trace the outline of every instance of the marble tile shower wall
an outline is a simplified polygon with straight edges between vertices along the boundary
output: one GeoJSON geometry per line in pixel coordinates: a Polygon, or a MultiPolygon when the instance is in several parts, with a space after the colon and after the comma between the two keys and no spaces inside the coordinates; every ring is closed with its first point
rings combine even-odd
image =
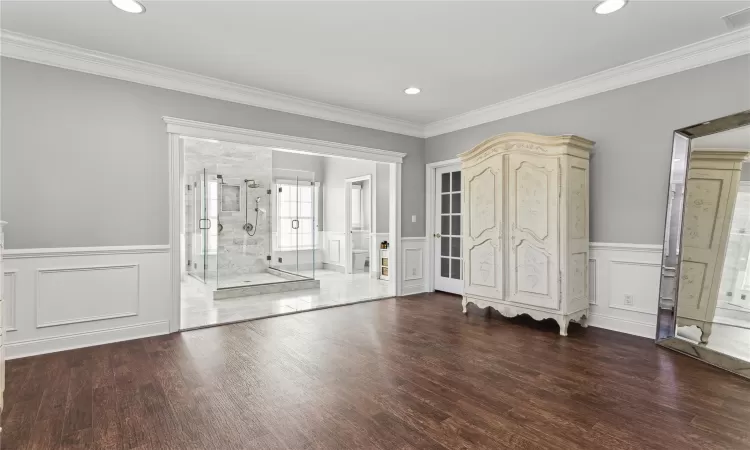
{"type": "Polygon", "coordinates": [[[240,207],[238,212],[222,211],[221,190],[218,191],[218,206],[219,222],[223,227],[218,234],[217,241],[218,287],[224,287],[243,284],[242,275],[265,272],[268,266],[267,257],[271,250],[270,198],[266,191],[271,188],[272,174],[272,150],[225,142],[216,142],[185,139],[185,174],[192,174],[204,169],[209,173],[223,175],[224,186],[231,185],[240,187],[240,207]],[[257,188],[246,188],[244,179],[253,180],[261,186],[257,188]],[[249,233],[244,230],[247,207],[247,222],[253,225],[254,230],[249,233]],[[256,225],[255,197],[260,197],[259,208],[256,225]]]}

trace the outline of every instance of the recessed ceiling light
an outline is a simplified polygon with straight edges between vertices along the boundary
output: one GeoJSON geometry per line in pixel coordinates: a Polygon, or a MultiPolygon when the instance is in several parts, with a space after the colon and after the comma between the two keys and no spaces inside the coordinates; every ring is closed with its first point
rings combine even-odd
{"type": "Polygon", "coordinates": [[[130,13],[139,14],[145,12],[145,7],[139,2],[135,0],[111,0],[111,2],[114,6],[123,11],[130,13]]]}
{"type": "Polygon", "coordinates": [[[604,15],[612,13],[617,11],[623,8],[626,4],[628,0],[605,0],[600,3],[595,7],[594,11],[598,14],[604,15]]]}
{"type": "Polygon", "coordinates": [[[415,95],[420,93],[421,91],[421,89],[416,87],[409,87],[404,90],[404,92],[408,95],[415,95]]]}

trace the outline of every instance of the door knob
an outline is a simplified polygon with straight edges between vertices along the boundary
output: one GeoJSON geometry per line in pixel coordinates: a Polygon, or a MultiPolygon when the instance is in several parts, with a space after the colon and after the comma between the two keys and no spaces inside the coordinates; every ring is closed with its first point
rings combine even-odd
{"type": "Polygon", "coordinates": [[[441,234],[439,233],[435,234],[434,233],[434,237],[439,238],[441,238],[441,234]]]}

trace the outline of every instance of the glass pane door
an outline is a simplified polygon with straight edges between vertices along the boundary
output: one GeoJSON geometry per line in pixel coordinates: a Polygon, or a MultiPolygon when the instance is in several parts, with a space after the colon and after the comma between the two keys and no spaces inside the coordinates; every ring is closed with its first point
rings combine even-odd
{"type": "Polygon", "coordinates": [[[462,201],[461,186],[461,173],[458,167],[451,167],[436,169],[436,215],[434,224],[436,231],[434,235],[435,243],[435,289],[458,294],[462,293],[462,257],[461,220],[462,201]]]}
{"type": "Polygon", "coordinates": [[[200,176],[200,218],[199,223],[203,269],[199,270],[205,283],[216,286],[217,282],[217,267],[218,229],[219,225],[218,218],[218,186],[216,174],[211,174],[204,168],[200,176]]]}

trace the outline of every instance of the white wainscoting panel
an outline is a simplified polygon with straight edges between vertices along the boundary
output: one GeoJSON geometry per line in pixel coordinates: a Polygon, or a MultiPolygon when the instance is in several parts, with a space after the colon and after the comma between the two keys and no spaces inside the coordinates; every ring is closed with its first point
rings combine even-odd
{"type": "Polygon", "coordinates": [[[345,254],[346,248],[346,232],[330,231],[319,231],[320,240],[324,243],[324,265],[334,266],[333,269],[339,269],[343,270],[345,267],[347,259],[345,254]]]}
{"type": "Polygon", "coordinates": [[[16,271],[5,270],[3,276],[4,276],[3,285],[3,291],[2,300],[4,309],[2,317],[3,317],[3,327],[6,332],[16,331],[16,271]]]}
{"type": "Polygon", "coordinates": [[[5,252],[5,298],[12,301],[14,312],[7,315],[13,317],[15,331],[6,335],[7,357],[13,358],[168,333],[170,314],[169,246],[142,246],[138,247],[116,247],[10,250],[5,252]],[[12,273],[13,281],[9,283],[8,273],[12,273]]]}
{"type": "Polygon", "coordinates": [[[106,265],[37,269],[36,296],[36,327],[40,328],[139,315],[139,267],[137,263],[127,265],[106,265]]]}
{"type": "Polygon", "coordinates": [[[662,245],[591,243],[590,254],[590,290],[591,316],[588,324],[592,326],[640,336],[654,339],[656,332],[657,312],[659,297],[662,245]]]}
{"type": "Polygon", "coordinates": [[[427,291],[427,280],[424,270],[428,266],[427,261],[427,240],[423,237],[406,237],[401,239],[401,249],[403,265],[402,295],[407,295],[419,293],[427,291]]]}

